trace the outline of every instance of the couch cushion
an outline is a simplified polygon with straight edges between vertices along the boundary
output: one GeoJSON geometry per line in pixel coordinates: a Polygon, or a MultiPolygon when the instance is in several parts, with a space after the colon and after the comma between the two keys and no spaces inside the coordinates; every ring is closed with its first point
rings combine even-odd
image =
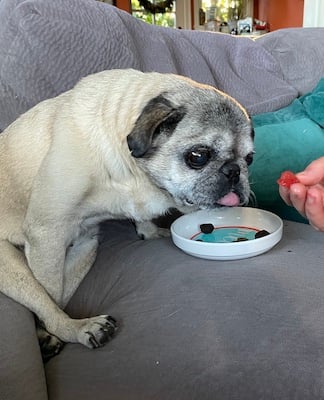
{"type": "Polygon", "coordinates": [[[283,240],[266,254],[246,260],[230,261],[211,261],[190,257],[174,246],[169,238],[144,241],[137,238],[134,228],[129,222],[110,221],[105,224],[105,237],[94,266],[67,307],[67,311],[76,318],[101,313],[110,313],[120,321],[120,328],[115,337],[103,348],[91,350],[76,344],[68,344],[59,356],[52,359],[46,366],[49,396],[53,400],[87,399],[107,400],[203,400],[212,399],[312,400],[324,398],[322,373],[324,366],[324,326],[323,309],[324,299],[323,236],[308,225],[289,222],[285,223],[283,240]]]}

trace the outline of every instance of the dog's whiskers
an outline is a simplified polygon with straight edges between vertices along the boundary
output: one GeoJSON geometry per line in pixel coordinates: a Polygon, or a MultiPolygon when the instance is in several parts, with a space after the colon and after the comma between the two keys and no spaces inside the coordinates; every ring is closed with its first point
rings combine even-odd
{"type": "Polygon", "coordinates": [[[248,205],[252,207],[257,208],[258,206],[257,198],[254,192],[251,189],[249,196],[249,198],[248,205]]]}

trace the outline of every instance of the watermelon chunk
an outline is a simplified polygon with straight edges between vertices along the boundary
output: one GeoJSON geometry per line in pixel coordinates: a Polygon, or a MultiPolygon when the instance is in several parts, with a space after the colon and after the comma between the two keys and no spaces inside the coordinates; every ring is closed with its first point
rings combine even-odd
{"type": "Polygon", "coordinates": [[[290,188],[291,185],[295,183],[299,183],[299,181],[298,179],[293,172],[289,171],[283,171],[281,175],[277,182],[280,186],[284,186],[285,187],[290,188]]]}

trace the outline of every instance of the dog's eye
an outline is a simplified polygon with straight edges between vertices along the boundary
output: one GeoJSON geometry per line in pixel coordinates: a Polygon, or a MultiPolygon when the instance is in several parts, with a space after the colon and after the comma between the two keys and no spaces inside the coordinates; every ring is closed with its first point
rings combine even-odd
{"type": "Polygon", "coordinates": [[[254,152],[252,152],[248,154],[245,158],[245,160],[248,166],[252,164],[253,160],[254,152]]]}
{"type": "Polygon", "coordinates": [[[199,148],[192,149],[186,153],[185,158],[186,162],[188,166],[194,169],[200,169],[204,167],[207,164],[211,157],[211,153],[210,149],[202,147],[197,147],[199,148]]]}

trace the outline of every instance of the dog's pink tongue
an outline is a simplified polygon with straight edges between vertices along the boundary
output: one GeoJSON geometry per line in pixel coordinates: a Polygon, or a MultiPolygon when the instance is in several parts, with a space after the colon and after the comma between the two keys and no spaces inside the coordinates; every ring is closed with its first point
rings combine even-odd
{"type": "Polygon", "coordinates": [[[237,194],[232,192],[229,192],[229,193],[217,201],[218,204],[226,206],[238,206],[240,202],[239,198],[237,194]]]}

